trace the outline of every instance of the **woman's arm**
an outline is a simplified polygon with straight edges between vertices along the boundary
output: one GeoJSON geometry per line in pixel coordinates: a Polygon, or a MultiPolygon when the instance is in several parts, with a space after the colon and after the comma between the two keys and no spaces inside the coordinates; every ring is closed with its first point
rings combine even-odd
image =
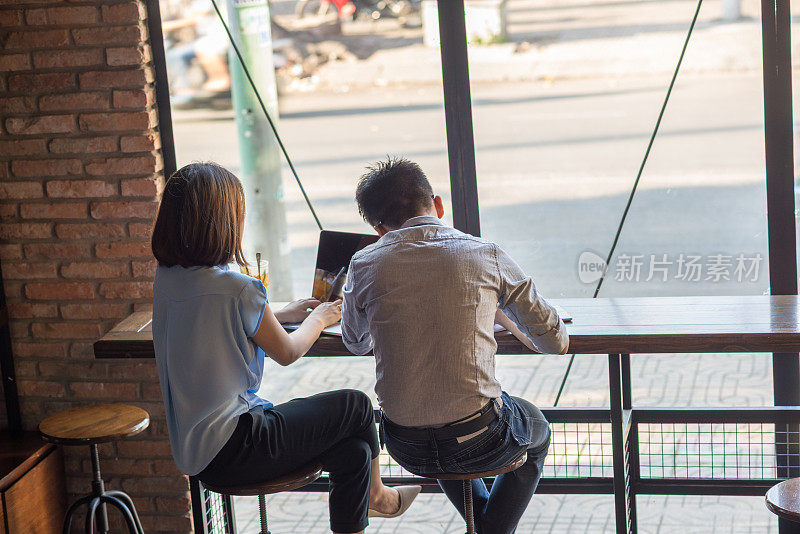
{"type": "Polygon", "coordinates": [[[268,303],[266,304],[262,320],[258,330],[251,339],[271,358],[281,365],[286,366],[294,362],[306,353],[317,339],[324,328],[336,323],[341,317],[341,300],[319,304],[294,332],[287,333],[271,310],[268,303]]]}

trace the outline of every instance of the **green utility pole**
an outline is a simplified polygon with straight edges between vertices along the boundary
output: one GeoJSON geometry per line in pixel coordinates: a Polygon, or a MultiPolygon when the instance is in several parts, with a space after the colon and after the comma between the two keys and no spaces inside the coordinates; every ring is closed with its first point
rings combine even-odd
{"type": "MultiPolygon", "coordinates": [[[[271,299],[288,301],[293,299],[292,280],[290,269],[290,246],[288,240],[279,145],[262,112],[255,95],[236,56],[231,50],[229,61],[232,85],[233,106],[238,133],[241,164],[240,177],[244,186],[246,202],[246,226],[244,238],[245,254],[255,269],[255,256],[258,251],[269,263],[269,278],[268,291],[271,299]]],[[[273,65],[269,7],[266,0],[227,0],[228,24],[255,84],[273,120],[278,119],[277,91],[273,65]]]]}

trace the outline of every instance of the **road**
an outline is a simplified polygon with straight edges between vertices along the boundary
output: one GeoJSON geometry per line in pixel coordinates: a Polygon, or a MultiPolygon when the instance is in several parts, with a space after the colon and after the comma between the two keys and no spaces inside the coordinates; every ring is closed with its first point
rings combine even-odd
{"type": "MultiPolygon", "coordinates": [[[[579,281],[577,261],[582,252],[589,250],[605,258],[647,145],[669,80],[654,77],[477,85],[472,86],[482,234],[505,248],[534,278],[544,294],[554,296],[590,296],[595,285],[579,281]]],[[[602,295],[737,294],[762,293],[768,288],[762,90],[759,73],[683,77],[676,85],[626,223],[602,295]],[[733,265],[728,269],[729,280],[705,280],[712,255],[735,256],[742,254],[760,267],[741,282],[735,281],[733,265]],[[679,255],[698,255],[705,268],[698,282],[676,278],[679,255]],[[625,271],[625,280],[617,281],[621,255],[642,256],[639,282],[632,271],[625,271]],[[657,269],[648,283],[651,258],[670,263],[667,275],[657,269]]],[[[441,86],[368,88],[357,92],[293,94],[281,99],[280,131],[290,154],[326,228],[349,231],[370,231],[358,216],[353,201],[354,186],[365,165],[388,154],[405,156],[419,162],[449,206],[449,188],[441,86]]],[[[213,160],[237,170],[238,156],[232,111],[174,111],[174,124],[178,161],[213,160]]],[[[309,292],[316,248],[316,228],[287,167],[284,174],[295,292],[299,296],[309,292]]]]}

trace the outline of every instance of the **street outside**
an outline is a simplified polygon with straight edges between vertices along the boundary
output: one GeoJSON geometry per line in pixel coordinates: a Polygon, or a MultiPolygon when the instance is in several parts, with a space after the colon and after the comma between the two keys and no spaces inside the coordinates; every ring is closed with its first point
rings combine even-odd
{"type": "MultiPolygon", "coordinates": [[[[605,258],[638,169],[696,3],[691,0],[562,3],[550,0],[509,2],[509,43],[470,47],[473,109],[482,235],[500,244],[531,274],[544,295],[554,297],[590,297],[595,286],[579,279],[578,258],[587,250],[605,258]]],[[[600,296],[761,294],[768,291],[760,26],[755,4],[742,2],[743,19],[732,23],[720,22],[720,2],[707,1],[641,181],[600,296]],[[681,276],[682,259],[697,257],[698,276],[681,276]],[[737,257],[750,261],[748,271],[736,271],[737,257]]],[[[418,161],[449,206],[448,160],[437,49],[424,47],[420,30],[382,21],[346,24],[344,42],[357,42],[359,31],[385,48],[321,66],[311,75],[281,86],[279,129],[297,170],[326,229],[365,232],[371,231],[359,218],[353,199],[355,183],[367,164],[392,154],[418,161]]],[[[763,406],[772,404],[771,360],[767,354],[675,355],[633,355],[633,404],[653,406],[763,406]]],[[[770,532],[778,529],[762,498],[725,497],[639,496],[639,532],[770,532]]],[[[261,394],[275,402],[334,388],[357,388],[373,396],[374,364],[369,358],[306,359],[286,368],[268,364],[261,394]]],[[[240,164],[232,109],[172,110],[178,164],[211,159],[236,171],[240,164]]],[[[517,532],[613,532],[612,496],[536,495],[517,532]]],[[[498,356],[498,375],[506,390],[543,406],[552,405],[568,359],[555,356],[498,356]]],[[[295,297],[310,294],[318,232],[293,178],[285,165],[284,185],[295,297]]],[[[325,494],[293,493],[269,498],[273,532],[327,532],[325,494]]],[[[442,495],[424,495],[402,520],[373,520],[369,532],[461,532],[460,520],[442,495]]],[[[607,374],[605,357],[578,355],[560,406],[607,406],[607,374]]],[[[254,499],[240,499],[236,509],[240,532],[256,532],[257,510],[254,499]]],[[[292,2],[272,2],[277,21],[291,16],[292,2]]]]}

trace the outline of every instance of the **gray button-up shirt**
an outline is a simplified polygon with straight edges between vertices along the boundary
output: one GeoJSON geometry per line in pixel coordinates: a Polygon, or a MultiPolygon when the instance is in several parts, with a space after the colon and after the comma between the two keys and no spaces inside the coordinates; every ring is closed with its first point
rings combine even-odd
{"type": "Polygon", "coordinates": [[[453,229],[434,217],[416,217],[408,220],[400,229],[386,233],[378,242],[363,249],[352,258],[344,291],[342,324],[343,340],[350,352],[363,355],[374,349],[377,376],[376,389],[379,403],[390,420],[404,426],[439,426],[468,416],[502,393],[501,386],[495,377],[495,356],[494,319],[499,306],[541,353],[563,353],[568,345],[568,333],[556,311],[538,293],[531,278],[495,244],[453,229]]]}

